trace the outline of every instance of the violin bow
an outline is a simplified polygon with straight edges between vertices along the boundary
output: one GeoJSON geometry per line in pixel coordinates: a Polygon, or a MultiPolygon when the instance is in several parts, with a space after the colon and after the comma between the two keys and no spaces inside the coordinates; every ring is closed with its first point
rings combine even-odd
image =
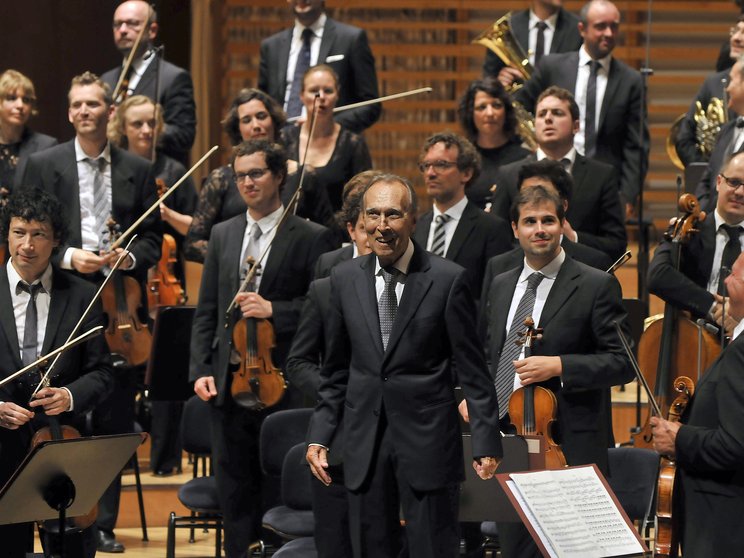
{"type": "Polygon", "coordinates": [[[126,60],[123,68],[113,92],[112,97],[115,103],[117,99],[121,94],[121,90],[125,77],[129,72],[135,56],[145,32],[148,27],[149,17],[149,11],[148,13],[148,20],[144,22],[137,36],[134,44],[126,60]]]}
{"type": "Polygon", "coordinates": [[[636,358],[624,333],[618,321],[616,319],[613,323],[621,343],[632,366],[636,376],[647,394],[648,401],[652,411],[656,416],[663,417],[662,412],[646,380],[641,371],[636,358]]]}
{"type": "Polygon", "coordinates": [[[302,193],[302,190],[306,173],[306,164],[311,140],[314,134],[317,117],[317,105],[320,95],[316,94],[313,101],[313,107],[310,119],[310,126],[308,136],[305,147],[305,151],[301,165],[301,171],[298,187],[287,206],[287,207],[291,209],[293,215],[296,215],[302,193]]]}
{"type": "Polygon", "coordinates": [[[615,271],[622,266],[631,259],[632,255],[631,251],[628,250],[605,271],[609,274],[614,274],[615,271]]]}

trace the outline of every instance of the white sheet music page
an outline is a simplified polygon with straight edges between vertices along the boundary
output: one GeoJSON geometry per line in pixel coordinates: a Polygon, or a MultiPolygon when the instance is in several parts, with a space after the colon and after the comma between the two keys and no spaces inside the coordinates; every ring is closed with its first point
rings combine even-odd
{"type": "Polygon", "coordinates": [[[515,488],[539,524],[550,549],[560,558],[599,558],[640,554],[644,551],[634,531],[626,522],[592,466],[525,473],[515,473],[510,475],[515,488]]]}

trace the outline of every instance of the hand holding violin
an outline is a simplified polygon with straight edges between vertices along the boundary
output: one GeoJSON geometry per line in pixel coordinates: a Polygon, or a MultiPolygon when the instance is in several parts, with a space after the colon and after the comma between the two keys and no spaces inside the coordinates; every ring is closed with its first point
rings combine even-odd
{"type": "Polygon", "coordinates": [[[71,397],[69,391],[63,388],[49,387],[45,387],[37,392],[34,399],[28,405],[33,408],[38,407],[42,407],[46,415],[58,415],[69,410],[71,405],[71,397]]]}
{"type": "Polygon", "coordinates": [[[660,454],[672,458],[675,456],[676,450],[675,445],[677,433],[681,426],[680,422],[673,422],[657,417],[651,417],[650,421],[652,428],[654,449],[660,454]]]}
{"type": "Polygon", "coordinates": [[[4,402],[0,404],[0,426],[10,430],[15,430],[27,423],[34,417],[34,413],[12,402],[4,402]]]}
{"type": "MultiPolygon", "coordinates": [[[[72,255],[71,262],[74,269],[81,273],[94,273],[107,266],[112,267],[115,263],[120,255],[125,250],[118,248],[113,251],[100,255],[94,253],[83,249],[74,249],[72,255]]],[[[119,269],[130,269],[133,265],[133,260],[128,253],[127,256],[122,262],[119,269]]]]}
{"type": "Polygon", "coordinates": [[[552,377],[560,376],[562,372],[562,363],[559,356],[530,356],[522,360],[514,361],[515,370],[519,377],[520,383],[524,386],[539,382],[545,381],[552,377]]]}
{"type": "Polygon", "coordinates": [[[243,318],[271,318],[273,315],[273,310],[272,303],[264,298],[256,292],[241,292],[236,295],[236,300],[240,307],[243,318]]]}

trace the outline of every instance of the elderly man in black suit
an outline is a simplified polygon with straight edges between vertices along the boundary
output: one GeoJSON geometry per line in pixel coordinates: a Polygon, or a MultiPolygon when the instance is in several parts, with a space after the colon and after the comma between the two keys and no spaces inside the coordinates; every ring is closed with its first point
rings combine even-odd
{"type": "MultiPolygon", "coordinates": [[[[283,368],[316,260],[320,254],[333,248],[333,234],[325,227],[291,215],[280,225],[283,210],[279,191],[287,176],[286,155],[282,148],[265,140],[252,140],[240,144],[235,151],[233,165],[238,190],[249,210],[215,226],[210,239],[192,331],[190,376],[196,394],[205,401],[212,400],[211,431],[213,459],[225,530],[225,551],[229,558],[245,557],[249,544],[259,538],[262,487],[258,444],[260,427],[266,414],[277,407],[252,409],[239,405],[231,395],[231,376],[229,369],[232,356],[232,335],[237,316],[231,315],[226,329],[225,314],[235,296],[239,307],[239,318],[270,320],[275,332],[276,346],[273,352],[273,364],[283,368]],[[257,262],[268,246],[270,251],[263,261],[256,291],[237,294],[247,256],[253,256],[257,262]]],[[[291,385],[278,407],[297,406],[299,393],[291,385]]]]}
{"type": "MultiPolygon", "coordinates": [[[[549,53],[557,53],[577,51],[583,42],[578,29],[579,18],[562,8],[563,0],[531,0],[529,8],[513,13],[510,20],[510,27],[512,34],[528,57],[531,64],[536,65],[543,56],[549,53]]],[[[507,66],[496,54],[489,50],[486,54],[483,69],[483,76],[496,76],[505,87],[509,87],[516,81],[522,81],[521,73],[515,69],[507,66]]]]}
{"type": "Polygon", "coordinates": [[[578,106],[570,92],[557,86],[551,86],[540,95],[536,104],[535,117],[535,133],[538,145],[536,154],[500,168],[496,177],[497,188],[492,201],[492,212],[507,219],[513,202],[519,190],[518,178],[520,169],[526,164],[546,159],[560,162],[572,176],[573,185],[564,223],[564,236],[570,240],[603,251],[614,261],[625,251],[627,243],[623,212],[618,194],[617,174],[613,166],[579,154],[574,147],[574,138],[580,127],[580,115],[578,106]]]}
{"type": "Polygon", "coordinates": [[[581,111],[581,126],[575,137],[575,146],[579,153],[613,165],[618,172],[620,192],[625,203],[626,215],[630,215],[644,181],[648,163],[649,136],[647,126],[639,133],[640,117],[645,108],[642,104],[642,82],[640,74],[612,56],[620,23],[620,12],[610,0],[590,0],[581,10],[579,27],[584,43],[578,51],[545,56],[539,63],[533,76],[517,94],[517,100],[521,101],[527,110],[534,111],[536,101],[542,91],[551,85],[557,85],[573,92],[581,111]]]}
{"type": "MultiPolygon", "coordinates": [[[[674,515],[680,517],[682,551],[685,558],[706,558],[710,556],[736,556],[744,546],[744,532],[741,528],[741,519],[744,512],[744,374],[744,338],[739,338],[744,324],[741,320],[733,333],[734,339],[696,385],[694,395],[680,422],[672,422],[656,417],[651,418],[655,450],[675,460],[677,466],[678,494],[681,505],[674,515]]],[[[730,298],[730,311],[737,320],[744,318],[744,257],[739,256],[725,282],[730,298]]]]}
{"type": "Polygon", "coordinates": [[[499,216],[488,214],[467,199],[466,188],[478,177],[481,166],[480,157],[472,144],[462,136],[449,132],[435,134],[426,139],[421,151],[419,164],[427,191],[433,202],[433,208],[420,217],[414,233],[416,242],[429,251],[459,264],[467,270],[473,292],[476,296],[480,293],[485,265],[488,259],[512,248],[512,235],[507,221],[499,216]]]}
{"type": "MultiPolygon", "coordinates": [[[[488,326],[488,349],[500,404],[502,429],[512,429],[507,403],[513,391],[527,385],[539,385],[554,392],[557,399],[558,428],[554,433],[569,465],[596,464],[606,475],[608,471],[607,448],[614,445],[611,420],[610,387],[631,380],[632,372],[613,324],[616,320],[627,330],[620,286],[614,277],[573,260],[561,247],[560,242],[564,214],[562,200],[544,181],[539,172],[534,172],[532,178],[526,178],[512,211],[512,227],[525,255],[523,265],[494,277],[488,290],[484,320],[488,326]],[[542,337],[533,343],[531,356],[524,358],[523,349],[515,348],[514,341],[528,315],[542,331],[542,337]]],[[[522,524],[499,524],[501,551],[504,558],[541,555],[522,524]]]]}
{"type": "MultiPolygon", "coordinates": [[[[708,162],[711,154],[704,155],[698,145],[696,138],[697,125],[694,116],[696,112],[696,102],[700,102],[701,107],[705,112],[714,97],[723,100],[726,96],[725,91],[729,78],[730,67],[744,52],[744,16],[740,16],[735,25],[730,31],[729,47],[728,51],[732,63],[724,69],[708,76],[693,100],[685,117],[681,122],[675,143],[676,152],[685,167],[694,162],[708,162]]],[[[738,115],[731,107],[723,107],[728,113],[728,121],[734,121],[738,115]]]]}
{"type": "MultiPolygon", "coordinates": [[[[37,185],[60,199],[65,217],[71,228],[69,238],[53,258],[64,269],[72,269],[93,281],[100,282],[105,271],[117,260],[122,250],[109,251],[105,231],[108,218],[112,216],[124,232],[157,200],[155,189],[149,177],[150,165],[146,160],[115,147],[107,141],[106,131],[112,103],[108,86],[94,74],[86,72],[73,78],[68,95],[69,104],[68,117],[76,132],[75,139],[35,154],[29,158],[21,186],[37,185]]],[[[94,430],[96,434],[113,434],[133,431],[134,425],[134,403],[136,388],[136,372],[130,369],[131,373],[118,375],[114,391],[105,405],[100,405],[94,414],[94,430]]],[[[138,237],[120,267],[140,282],[143,308],[146,308],[145,280],[148,269],[159,260],[161,249],[160,217],[154,213],[141,223],[137,231],[138,237]]],[[[98,520],[99,550],[124,551],[123,546],[115,540],[113,532],[118,514],[120,480],[118,476],[100,502],[98,520]]],[[[146,321],[146,311],[139,318],[146,321]]]]}
{"type": "Polygon", "coordinates": [[[687,242],[682,244],[678,271],[674,265],[673,254],[676,246],[664,239],[657,248],[648,270],[648,288],[651,293],[681,309],[690,311],[695,318],[704,318],[724,328],[730,333],[739,321],[731,315],[729,305],[726,301],[723,281],[741,250],[744,230],[744,153],[737,153],[730,158],[716,178],[717,199],[715,208],[698,227],[699,231],[687,242]]]}
{"type": "MultiPolygon", "coordinates": [[[[162,105],[165,130],[158,139],[159,146],[162,152],[186,165],[188,153],[195,139],[196,117],[192,78],[186,70],[164,60],[153,44],[158,32],[157,14],[152,5],[143,0],[127,0],[119,5],[115,11],[112,25],[115,45],[122,54],[124,64],[143,26],[145,30],[129,71],[122,81],[121,92],[114,101],[118,104],[130,95],[145,95],[162,105]]],[[[119,80],[124,69],[123,65],[108,71],[100,76],[113,90],[119,80]]]]}
{"type": "Polygon", "coordinates": [[[457,556],[459,537],[457,532],[458,484],[464,478],[462,445],[454,388],[453,364],[457,367],[459,379],[471,403],[474,467],[484,479],[492,477],[502,452],[497,419],[498,407],[481,346],[472,334],[475,327],[475,306],[463,267],[430,254],[410,238],[415,225],[416,206],[414,189],[406,180],[391,174],[375,178],[364,193],[363,210],[372,254],[337,265],[331,273],[330,347],[321,374],[319,401],[309,427],[307,458],[316,477],[327,485],[333,481],[328,474],[328,448],[338,428],[343,409],[344,481],[350,492],[350,518],[354,556],[396,557],[401,549],[400,508],[405,518],[409,553],[411,557],[457,556]]]}
{"type": "MultiPolygon", "coordinates": [[[[0,269],[0,377],[4,378],[64,344],[93,298],[96,289],[89,283],[52,265],[51,256],[65,241],[67,222],[59,202],[41,189],[29,189],[13,193],[0,219],[0,234],[8,240],[10,261],[0,269]]],[[[32,374],[17,379],[0,388],[0,485],[4,485],[28,452],[34,431],[44,425],[53,423],[76,424],[83,422],[85,413],[97,405],[113,388],[113,369],[104,337],[98,336],[65,352],[56,364],[50,387],[42,388],[28,404],[39,377],[32,374]]],[[[3,542],[3,557],[22,558],[33,548],[32,524],[0,525],[0,536],[3,542]]],[[[68,540],[66,547],[69,556],[90,556],[96,553],[90,530],[87,536],[68,540]]],[[[95,304],[79,330],[79,334],[104,323],[100,303],[95,304]]]]}
{"type": "MultiPolygon", "coordinates": [[[[267,38],[261,43],[258,88],[266,92],[284,107],[289,117],[302,116],[303,107],[300,98],[303,73],[316,64],[328,64],[339,77],[339,96],[337,107],[379,97],[375,63],[365,31],[329,18],[326,14],[324,0],[287,0],[295,15],[295,25],[267,38]]],[[[335,120],[351,132],[360,133],[378,121],[382,109],[378,102],[368,106],[340,112],[335,120]]]]}

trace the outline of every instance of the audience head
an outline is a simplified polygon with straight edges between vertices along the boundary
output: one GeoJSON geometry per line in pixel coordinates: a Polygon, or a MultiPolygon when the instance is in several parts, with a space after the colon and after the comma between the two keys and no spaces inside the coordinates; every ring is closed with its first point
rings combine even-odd
{"type": "Polygon", "coordinates": [[[465,188],[480,175],[481,163],[480,156],[474,146],[465,138],[451,132],[441,132],[433,135],[426,139],[419,156],[419,168],[423,175],[427,192],[435,201],[441,210],[448,208],[462,199],[465,194],[465,188]]]}
{"type": "Polygon", "coordinates": [[[35,89],[31,80],[23,74],[10,68],[0,75],[0,137],[3,128],[10,127],[23,129],[32,115],[37,114],[35,89]]]}
{"type": "Polygon", "coordinates": [[[573,96],[568,90],[555,86],[549,86],[538,98],[535,110],[535,133],[538,144],[550,157],[565,155],[573,147],[574,135],[579,132],[580,122],[580,115],[578,106],[573,96]]]}
{"type": "Polygon", "coordinates": [[[325,10],[325,0],[287,0],[287,2],[290,6],[296,19],[304,26],[307,27],[314,23],[322,14],[325,10]]]}
{"type": "Polygon", "coordinates": [[[563,222],[563,203],[556,191],[549,184],[541,183],[536,183],[530,187],[522,187],[512,207],[512,228],[528,263],[532,268],[538,270],[548,264],[559,254],[561,249],[560,245],[563,222]]]}
{"type": "Polygon", "coordinates": [[[126,149],[138,155],[150,159],[152,154],[152,145],[155,138],[160,138],[164,128],[164,122],[162,114],[162,108],[158,104],[157,115],[155,106],[149,97],[142,95],[135,95],[128,98],[118,106],[108,126],[108,137],[113,144],[121,148],[126,149]]]}
{"type": "Polygon", "coordinates": [[[152,5],[143,0],[127,0],[119,5],[115,11],[112,24],[114,43],[123,56],[128,56],[135,44],[138,36],[144,26],[145,27],[136,56],[141,56],[149,47],[156,37],[158,31],[157,14],[152,5]]]}
{"type": "Polygon", "coordinates": [[[725,222],[730,225],[737,224],[744,220],[744,152],[739,152],[734,154],[726,161],[716,179],[716,188],[718,195],[716,205],[716,209],[725,222]]]}
{"type": "Polygon", "coordinates": [[[250,88],[246,88],[241,90],[233,100],[222,123],[223,127],[233,146],[250,139],[264,139],[272,142],[276,141],[280,130],[286,123],[286,116],[280,105],[272,98],[261,90],[250,88]]]}
{"type": "Polygon", "coordinates": [[[744,15],[740,15],[736,22],[735,26],[731,27],[729,32],[730,38],[729,42],[730,48],[730,56],[733,60],[737,60],[744,52],[744,15]]]}
{"type": "Polygon", "coordinates": [[[586,51],[593,60],[599,60],[610,54],[615,47],[620,23],[620,13],[616,6],[608,0],[591,0],[582,7],[579,16],[579,30],[584,42],[584,47],[586,51]]]}
{"type": "Polygon", "coordinates": [[[69,106],[68,111],[68,119],[75,129],[78,137],[93,141],[105,141],[108,122],[112,107],[111,92],[109,86],[93,73],[87,71],[72,79],[68,95],[69,106]]]}
{"type": "Polygon", "coordinates": [[[256,139],[243,142],[236,146],[233,153],[232,164],[235,175],[236,185],[252,216],[257,220],[273,212],[281,206],[280,192],[286,178],[287,172],[286,154],[281,145],[261,139],[256,139]]]}
{"type": "MultiPolygon", "coordinates": [[[[563,220],[572,195],[573,181],[569,173],[565,170],[560,162],[547,159],[525,164],[520,169],[518,177],[519,191],[539,185],[554,192],[561,201],[558,216],[561,221],[563,220]]],[[[514,212],[516,203],[512,205],[510,215],[513,222],[519,214],[514,212]]]]}
{"type": "Polygon", "coordinates": [[[335,71],[329,66],[325,64],[319,64],[308,69],[303,76],[302,81],[301,99],[309,116],[312,112],[316,96],[318,97],[317,105],[317,113],[318,117],[333,118],[333,110],[338,100],[339,90],[339,78],[335,71]]]}
{"type": "Polygon", "coordinates": [[[458,117],[461,125],[468,139],[474,144],[479,145],[479,137],[485,138],[489,136],[501,134],[506,138],[510,138],[515,134],[517,127],[517,118],[509,96],[500,82],[493,77],[472,81],[460,100],[458,108],[458,117]]]}
{"type": "Polygon", "coordinates": [[[726,91],[728,99],[728,107],[739,115],[744,115],[744,54],[741,54],[729,71],[729,79],[726,87],[726,91]]]}

